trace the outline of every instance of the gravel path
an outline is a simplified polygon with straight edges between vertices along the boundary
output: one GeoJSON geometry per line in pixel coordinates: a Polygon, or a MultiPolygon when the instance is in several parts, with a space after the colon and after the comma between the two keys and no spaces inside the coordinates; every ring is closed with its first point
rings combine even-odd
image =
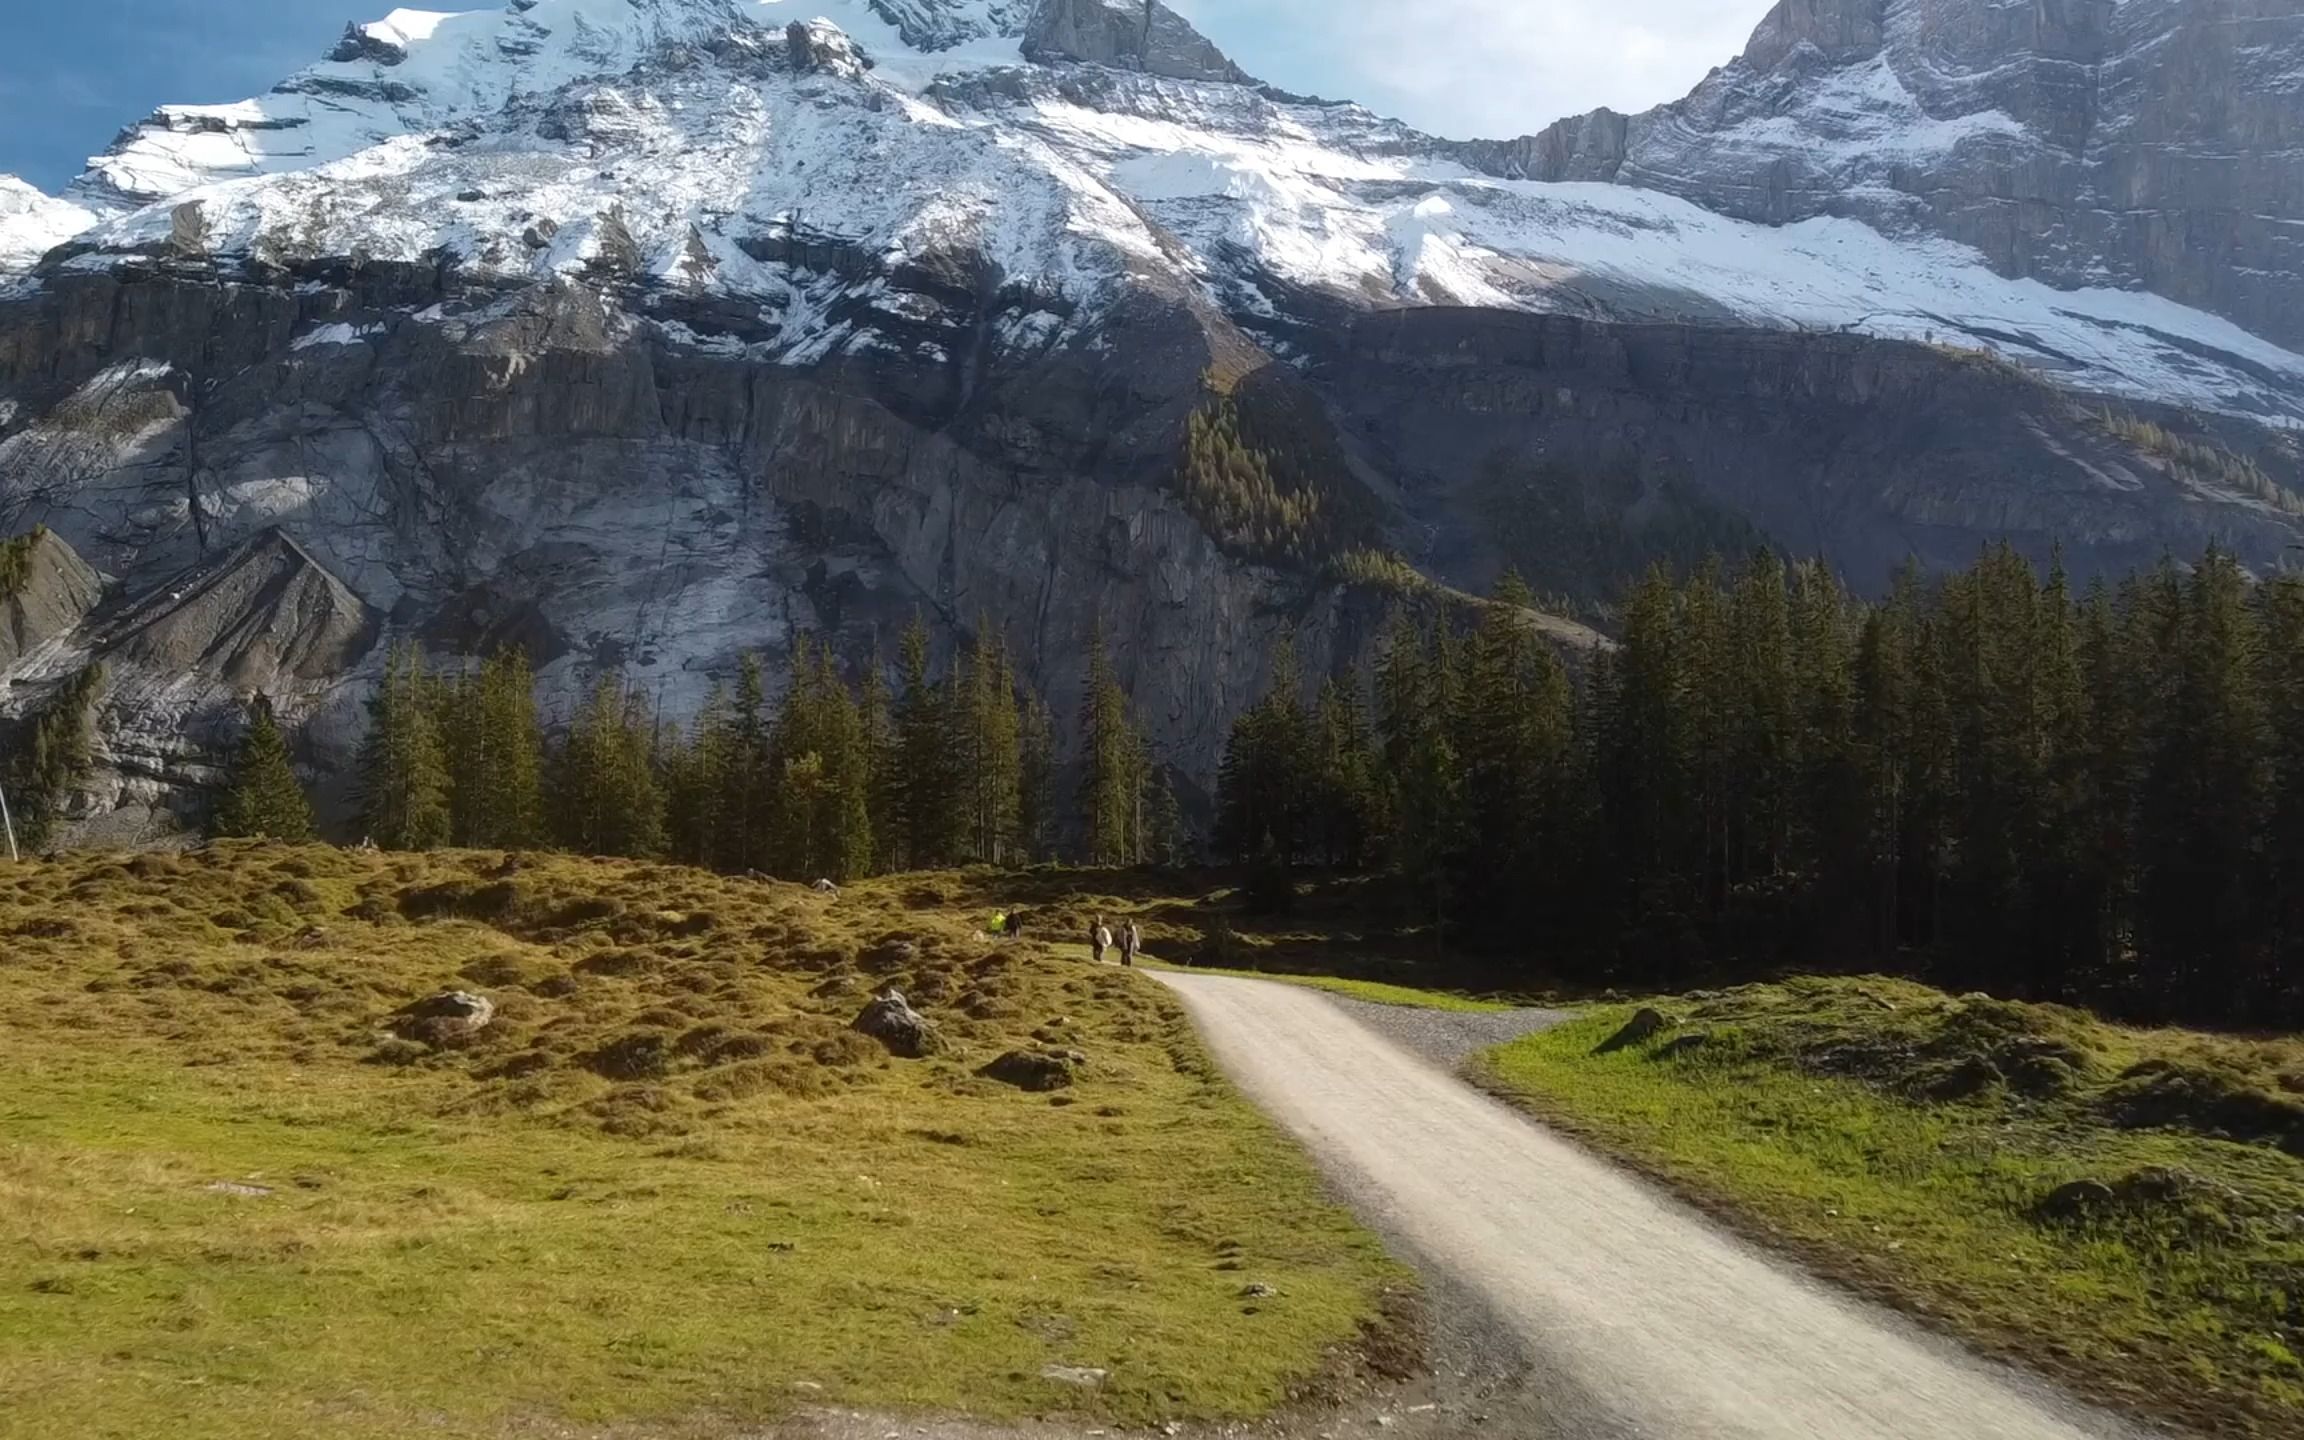
{"type": "Polygon", "coordinates": [[[1491,1012],[1464,1012],[1386,1005],[1331,994],[1330,999],[1368,1029],[1444,1069],[1454,1071],[1475,1054],[1573,1019],[1571,1012],[1536,1008],[1491,1012]]]}
{"type": "Polygon", "coordinates": [[[1541,1026],[1546,1018],[1383,1013],[1300,987],[1176,972],[1156,976],[1179,993],[1228,1075],[1305,1142],[1360,1213],[1421,1265],[1441,1307],[1486,1347],[1469,1362],[1492,1375],[1519,1365],[1517,1391],[1477,1395],[1483,1420],[1437,1410],[1391,1433],[1500,1435],[1519,1440],[1664,1440],[2123,1440],[2138,1433],[2113,1418],[2076,1407],[2010,1370],[1978,1361],[1896,1317],[1810,1280],[1720,1231],[1696,1214],[1467,1086],[1444,1070],[1493,1025],[1541,1026]]]}

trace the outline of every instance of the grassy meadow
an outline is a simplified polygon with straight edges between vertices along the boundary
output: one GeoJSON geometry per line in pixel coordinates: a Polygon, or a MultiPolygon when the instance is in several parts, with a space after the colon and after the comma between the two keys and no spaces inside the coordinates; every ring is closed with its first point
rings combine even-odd
{"type": "Polygon", "coordinates": [[[1656,1001],[1672,1024],[1641,1042],[1605,1048],[1635,1009],[1616,1005],[1489,1053],[1485,1078],[1539,1115],[1626,1159],[1819,1270],[1924,1316],[1944,1330],[2072,1381],[2083,1393],[2187,1421],[2206,1434],[2270,1437],[2304,1432],[2304,1043],[2117,1028],[2073,1010],[1948,995],[1898,980],[1809,979],[1656,1001]]]}
{"type": "Polygon", "coordinates": [[[983,936],[976,879],[907,876],[832,895],[667,867],[553,857],[419,856],[221,845],[191,855],[78,856],[0,870],[0,1432],[99,1437],[479,1437],[539,1433],[733,1434],[800,1406],[1083,1416],[1118,1423],[1258,1414],[1328,1387],[1355,1364],[1405,1278],[1321,1191],[1307,1161],[1216,1077],[1177,1006],[1148,978],[1086,966],[1041,939],[983,936]],[[944,1033],[944,1054],[898,1060],[847,1025],[881,982],[898,984],[944,1033]],[[495,1021],[470,1039],[394,1035],[393,1012],[444,987],[480,992],[497,1005],[495,1021]],[[1085,1054],[1076,1084],[1048,1095],[1017,1090],[976,1073],[1003,1051],[1039,1046],[1085,1054]]]}

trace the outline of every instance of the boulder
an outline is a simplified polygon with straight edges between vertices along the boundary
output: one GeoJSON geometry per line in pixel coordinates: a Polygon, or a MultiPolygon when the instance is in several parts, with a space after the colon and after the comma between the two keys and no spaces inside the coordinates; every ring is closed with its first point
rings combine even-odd
{"type": "Polygon", "coordinates": [[[2085,1220],[2106,1213],[2116,1202],[2117,1196],[2109,1185],[2095,1179],[2080,1179],[2055,1187],[2034,1206],[2035,1214],[2043,1219],[2067,1222],[2085,1220]]]}
{"type": "Polygon", "coordinates": [[[1673,1022],[1653,1007],[1643,1007],[1621,1028],[1595,1049],[1596,1054],[1611,1053],[1643,1043],[1672,1026],[1673,1022]]]}
{"type": "Polygon", "coordinates": [[[390,1029],[401,1038],[441,1049],[468,1042],[493,1022],[497,1008],[488,997],[462,990],[447,990],[411,1003],[394,1013],[390,1029]]]}
{"type": "Polygon", "coordinates": [[[1654,1059],[1670,1059],[1680,1057],[1702,1048],[1710,1042],[1711,1036],[1706,1031],[1692,1031],[1673,1037],[1654,1052],[1654,1059]]]}
{"type": "Polygon", "coordinates": [[[879,1041],[890,1053],[900,1057],[916,1059],[939,1053],[944,1047],[943,1037],[934,1024],[914,1009],[901,991],[891,986],[880,991],[851,1024],[851,1029],[879,1041]]]}
{"type": "Polygon", "coordinates": [[[980,1076],[1030,1092],[1045,1092],[1068,1088],[1075,1082],[1077,1071],[1086,1063],[1082,1052],[1047,1049],[1018,1049],[1004,1054],[979,1071],[980,1076]]]}

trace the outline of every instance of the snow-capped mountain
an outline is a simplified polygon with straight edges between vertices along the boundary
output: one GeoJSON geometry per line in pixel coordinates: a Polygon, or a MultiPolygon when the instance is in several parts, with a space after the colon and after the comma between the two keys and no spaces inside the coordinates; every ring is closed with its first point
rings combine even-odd
{"type": "Polygon", "coordinates": [[[1299,102],[1256,85],[1163,6],[1103,0],[537,0],[497,12],[401,12],[352,30],[334,53],[265,96],[232,105],[165,107],[93,163],[73,196],[108,217],[83,234],[67,267],[99,267],[171,244],[230,260],[353,255],[410,262],[441,255],[476,280],[516,282],[610,261],[779,306],[775,355],[813,359],[826,344],[876,343],[861,323],[834,336],[828,310],[755,254],[798,226],[889,264],[966,252],[1014,283],[1093,310],[1119,294],[1132,268],[1163,267],[1205,285],[1252,328],[1275,308],[1266,280],[1381,305],[1442,304],[1834,330],[1977,345],[2091,391],[2304,420],[2304,358],[2223,318],[2118,282],[2116,254],[2059,272],[2100,283],[2065,289],[2003,275],[1986,252],[1913,223],[1895,179],[1986,154],[2037,158],[2052,133],[1989,101],[2010,82],[1919,67],[1946,8],[2001,14],[1972,0],[1899,0],[1876,27],[1849,19],[1881,4],[1792,4],[1768,17],[1747,56],[1679,105],[1632,122],[1613,166],[1586,154],[1547,168],[1631,183],[1513,178],[1511,156],[1439,142],[1350,106],[1299,102]],[[1121,66],[1086,78],[1024,56],[1121,66]]]}
{"type": "Polygon", "coordinates": [[[1185,782],[1204,781],[1273,637],[1292,630],[1309,669],[1350,667],[1396,596],[1346,560],[1385,550],[1447,583],[1477,588],[1516,564],[1545,591],[1600,597],[1649,555],[1762,538],[1833,558],[1862,586],[1906,559],[1953,564],[1995,536],[2101,574],[2215,541],[2276,564],[2300,534],[2304,361],[2250,315],[2119,269],[2027,274],[1913,197],[1771,211],[1734,202],[1732,174],[1812,154],[1857,197],[1987,148],[2035,145],[2044,123],[1979,81],[1962,110],[1898,42],[1916,9],[2003,24],[1997,0],[1786,0],[1741,59],[1668,115],[1590,118],[1518,143],[1455,142],[1259,84],[1158,0],[520,0],[467,14],[396,10],[263,96],[228,105],[165,107],[125,133],[60,200],[0,184],[0,533],[52,530],[29,591],[0,600],[0,714],[21,711],[94,657],[108,661],[108,781],[87,807],[118,835],[183,811],[237,693],[261,688],[297,719],[314,770],[335,773],[385,639],[412,635],[447,653],[522,643],[561,692],[615,666],[680,715],[745,652],[819,632],[857,663],[918,608],[950,635],[1000,628],[1061,714],[1077,691],[1087,635],[1110,634],[1163,756],[1185,782]],[[1194,416],[1218,418],[1288,491],[1295,534],[1212,501],[1184,443],[1194,416]]]}
{"type": "Polygon", "coordinates": [[[1595,112],[1518,141],[1467,148],[1474,162],[1503,175],[1612,181],[1682,196],[1721,213],[1776,224],[1825,215],[1851,217],[1891,234],[1936,234],[1975,248],[1999,274],[2036,277],[2058,287],[2136,287],[2227,316],[2290,348],[2304,343],[2304,7],[2291,0],[1783,0],[1759,25],[1745,53],[1680,100],[1634,117],[1595,112]]]}

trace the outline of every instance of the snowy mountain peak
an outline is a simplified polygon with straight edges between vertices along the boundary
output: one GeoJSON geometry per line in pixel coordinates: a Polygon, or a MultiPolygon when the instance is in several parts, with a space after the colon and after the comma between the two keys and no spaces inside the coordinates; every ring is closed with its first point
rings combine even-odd
{"type": "Polygon", "coordinates": [[[93,224],[96,217],[83,207],[51,197],[13,175],[0,174],[0,274],[27,267],[43,254],[93,224]]]}

